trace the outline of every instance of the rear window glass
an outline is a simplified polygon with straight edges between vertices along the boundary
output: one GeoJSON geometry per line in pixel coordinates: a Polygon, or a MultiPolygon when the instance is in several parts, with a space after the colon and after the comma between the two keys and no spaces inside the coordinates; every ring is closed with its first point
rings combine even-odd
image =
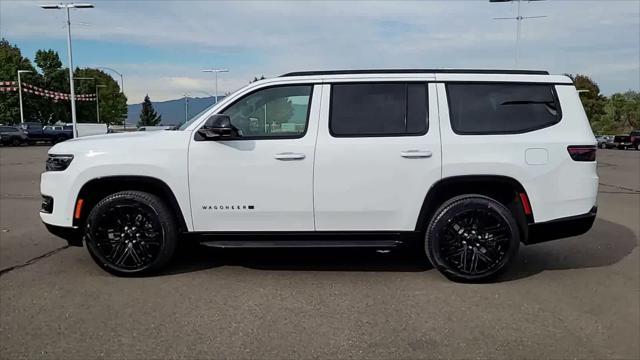
{"type": "Polygon", "coordinates": [[[447,94],[449,101],[451,125],[455,132],[461,134],[491,134],[520,133],[535,130],[550,126],[560,121],[561,114],[552,85],[544,84],[479,83],[447,84],[447,94]]]}
{"type": "Polygon", "coordinates": [[[360,83],[356,84],[332,84],[331,102],[330,129],[333,136],[389,136],[418,135],[426,133],[428,124],[427,91],[426,84],[422,83],[360,83]]]}

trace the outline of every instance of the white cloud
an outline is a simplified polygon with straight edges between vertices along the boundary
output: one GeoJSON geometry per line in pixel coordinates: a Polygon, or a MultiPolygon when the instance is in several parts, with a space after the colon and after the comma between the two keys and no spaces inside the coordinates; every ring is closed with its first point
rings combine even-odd
{"type": "MultiPolygon", "coordinates": [[[[233,71],[221,77],[220,88],[225,91],[235,89],[257,75],[274,76],[284,72],[307,69],[397,67],[472,67],[509,68],[514,66],[515,22],[497,21],[493,17],[514,16],[515,5],[507,3],[491,4],[487,1],[283,1],[98,1],[95,9],[75,11],[72,15],[76,22],[87,22],[92,25],[74,33],[75,38],[141,45],[157,49],[194,48],[193,53],[183,53],[185,58],[207,55],[214,61],[219,54],[236,53],[257,61],[227,64],[233,71]]],[[[606,92],[640,88],[640,1],[545,1],[521,3],[523,15],[546,15],[546,18],[525,20],[522,27],[521,62],[523,67],[547,69],[555,73],[590,73],[606,92]]],[[[126,91],[134,102],[147,92],[153,97],[161,99],[179,97],[192,86],[198,90],[214,87],[211,74],[201,74],[190,65],[150,58],[141,64],[135,62],[118,64],[127,71],[126,91]]],[[[35,1],[2,1],[0,5],[0,35],[13,40],[63,38],[65,31],[52,31],[64,26],[63,12],[39,10],[35,1]]]]}

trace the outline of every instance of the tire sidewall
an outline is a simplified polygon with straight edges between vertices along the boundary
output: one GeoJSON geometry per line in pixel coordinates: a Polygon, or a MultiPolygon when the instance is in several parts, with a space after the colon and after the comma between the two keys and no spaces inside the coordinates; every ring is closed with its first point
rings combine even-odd
{"type": "Polygon", "coordinates": [[[480,282],[492,279],[501,273],[506,270],[517,253],[520,241],[520,232],[516,220],[509,210],[502,204],[491,198],[481,195],[462,195],[451,199],[441,205],[434,215],[427,229],[425,236],[425,251],[432,265],[451,280],[466,282],[480,282]],[[503,219],[506,223],[511,234],[509,248],[499,265],[490,271],[479,275],[472,275],[460,273],[449,267],[440,257],[437,251],[440,233],[449,220],[462,210],[467,210],[473,208],[478,208],[489,209],[503,219]]]}
{"type": "Polygon", "coordinates": [[[131,191],[126,191],[113,194],[108,196],[99,202],[91,211],[85,224],[84,237],[88,252],[96,263],[105,270],[115,275],[122,276],[136,276],[145,275],[156,271],[165,265],[170,259],[175,249],[177,238],[177,233],[175,221],[171,221],[173,216],[166,205],[157,196],[143,192],[131,191]],[[98,217],[111,207],[119,204],[130,203],[133,201],[138,202],[149,208],[156,216],[162,230],[162,236],[161,247],[156,258],[150,263],[139,269],[132,270],[118,267],[110,263],[99,250],[92,238],[91,226],[95,224],[98,217]]]}

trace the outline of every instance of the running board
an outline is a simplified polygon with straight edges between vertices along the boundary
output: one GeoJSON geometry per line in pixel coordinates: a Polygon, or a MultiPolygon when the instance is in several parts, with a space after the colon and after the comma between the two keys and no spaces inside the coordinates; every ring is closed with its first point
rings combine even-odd
{"type": "Polygon", "coordinates": [[[397,240],[210,240],[199,242],[204,246],[220,248],[393,248],[402,245],[404,242],[397,240]]]}

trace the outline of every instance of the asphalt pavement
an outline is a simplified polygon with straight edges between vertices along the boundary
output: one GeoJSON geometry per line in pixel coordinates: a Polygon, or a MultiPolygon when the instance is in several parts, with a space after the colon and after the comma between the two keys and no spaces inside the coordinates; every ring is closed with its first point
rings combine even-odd
{"type": "Polygon", "coordinates": [[[121,359],[201,358],[326,358],[593,358],[640,358],[640,252],[637,245],[640,232],[640,151],[598,150],[600,185],[598,218],[592,230],[585,235],[531,246],[523,246],[512,268],[497,282],[489,284],[458,284],[447,280],[430,266],[424,256],[414,248],[383,254],[370,250],[216,250],[193,245],[183,245],[170,269],[158,276],[143,278],[116,278],[94,265],[85,248],[65,248],[65,242],[47,233],[39,218],[39,174],[43,171],[47,146],[0,148],[0,359],[29,358],[62,359],[114,358],[121,359]]]}

